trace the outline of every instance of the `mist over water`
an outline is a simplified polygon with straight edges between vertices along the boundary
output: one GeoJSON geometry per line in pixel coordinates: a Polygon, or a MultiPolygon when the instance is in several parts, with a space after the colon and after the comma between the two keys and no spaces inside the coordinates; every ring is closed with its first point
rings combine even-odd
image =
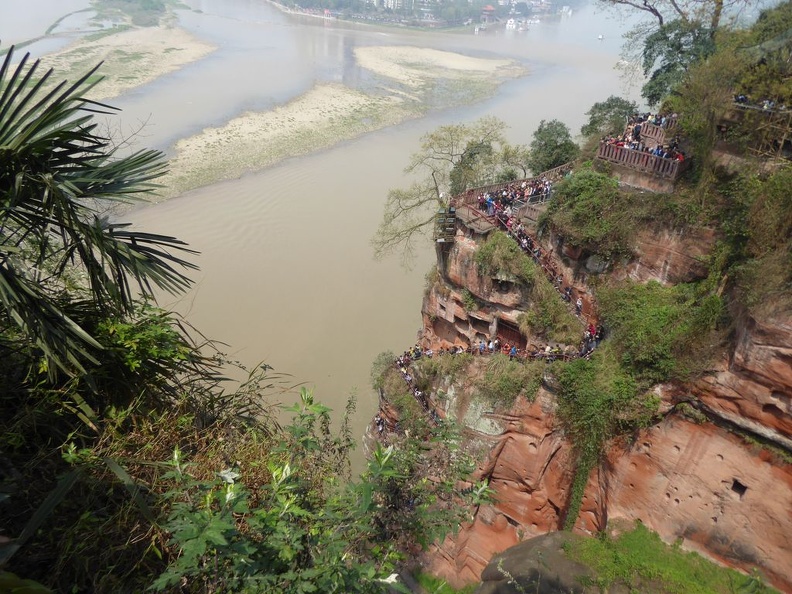
{"type": "Polygon", "coordinates": [[[130,131],[146,121],[138,142],[168,152],[175,141],[249,110],[266,110],[293,99],[320,82],[335,81],[357,88],[372,84],[368,74],[355,63],[353,49],[361,45],[417,45],[477,56],[516,59],[529,69],[529,75],[504,83],[492,99],[466,108],[431,112],[428,116],[370,134],[319,153],[289,160],[260,172],[195,190],[160,204],[141,207],[123,216],[141,229],[175,235],[201,252],[194,290],[174,303],[164,298],[208,337],[227,343],[230,355],[251,366],[264,362],[312,388],[320,400],[340,412],[350,394],[357,394],[358,408],[352,423],[360,436],[376,410],[378,400],[369,385],[370,363],[383,350],[401,351],[414,344],[419,327],[424,275],[434,262],[433,244],[427,239],[410,271],[401,267],[398,257],[375,262],[368,242],[377,228],[388,189],[408,184],[402,172],[423,134],[443,124],[473,121],[488,114],[506,121],[511,142],[528,144],[541,119],[561,119],[577,133],[589,106],[614,94],[636,97],[638,89],[624,90],[613,67],[618,59],[622,31],[630,25],[588,5],[566,18],[533,26],[525,34],[469,35],[377,29],[365,26],[285,15],[264,1],[188,0],[189,10],[179,11],[180,26],[219,48],[206,58],[110,102],[123,109],[119,126],[130,131]]]}

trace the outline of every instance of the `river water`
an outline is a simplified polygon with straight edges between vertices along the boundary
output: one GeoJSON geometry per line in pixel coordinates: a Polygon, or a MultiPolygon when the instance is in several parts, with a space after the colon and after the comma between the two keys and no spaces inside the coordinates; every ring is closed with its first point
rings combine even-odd
{"type": "Polygon", "coordinates": [[[181,27],[219,47],[205,58],[111,102],[123,109],[122,126],[132,128],[146,121],[141,137],[143,144],[168,151],[175,141],[249,110],[264,110],[292,99],[319,82],[332,81],[357,86],[366,82],[354,59],[353,48],[360,45],[417,45],[478,56],[516,59],[528,68],[529,75],[504,83],[493,98],[473,106],[431,112],[426,117],[372,133],[321,152],[289,160],[271,168],[195,190],[165,202],[136,209],[125,216],[141,229],[178,236],[201,252],[195,288],[186,296],[171,304],[207,336],[228,344],[228,354],[248,365],[265,362],[315,390],[318,399],[340,411],[349,395],[355,393],[359,406],[352,423],[360,435],[378,406],[369,383],[369,370],[374,357],[383,350],[401,351],[416,342],[425,274],[434,260],[433,246],[428,240],[409,271],[395,258],[374,262],[369,241],[377,226],[388,189],[406,184],[402,171],[423,134],[443,124],[472,121],[487,114],[507,122],[510,141],[527,144],[540,120],[558,118],[577,131],[584,120],[584,112],[594,103],[613,94],[635,96],[637,89],[625,90],[614,67],[626,24],[588,4],[565,18],[536,25],[523,34],[482,35],[403,31],[285,15],[262,0],[187,0],[190,10],[179,11],[181,27]]]}

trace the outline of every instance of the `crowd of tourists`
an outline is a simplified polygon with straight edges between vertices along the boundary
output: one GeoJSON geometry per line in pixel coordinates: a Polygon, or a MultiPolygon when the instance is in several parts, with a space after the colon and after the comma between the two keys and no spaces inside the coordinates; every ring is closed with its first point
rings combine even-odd
{"type": "Polygon", "coordinates": [[[628,118],[628,127],[637,125],[650,124],[666,129],[671,129],[675,127],[678,121],[678,116],[675,112],[670,114],[658,113],[653,114],[648,112],[641,114],[634,114],[628,118]]]}
{"type": "Polygon", "coordinates": [[[677,117],[675,113],[670,115],[662,114],[637,114],[629,118],[625,131],[619,135],[609,135],[602,138],[601,143],[640,152],[665,159],[680,161],[684,161],[686,157],[685,153],[679,147],[679,143],[677,138],[672,139],[670,143],[666,144],[657,143],[653,140],[646,140],[644,133],[645,127],[650,124],[666,129],[670,129],[676,126],[677,117]]]}
{"type": "Polygon", "coordinates": [[[546,177],[542,177],[508,185],[499,191],[480,193],[477,198],[479,210],[489,216],[499,216],[512,217],[515,208],[527,202],[543,202],[551,196],[552,188],[552,181],[546,177]]]}
{"type": "Polygon", "coordinates": [[[675,140],[668,145],[663,145],[659,144],[652,148],[644,144],[640,136],[640,132],[636,133],[632,133],[615,136],[606,136],[601,139],[601,143],[632,150],[670,160],[684,161],[686,157],[685,153],[678,148],[678,142],[675,140]]]}

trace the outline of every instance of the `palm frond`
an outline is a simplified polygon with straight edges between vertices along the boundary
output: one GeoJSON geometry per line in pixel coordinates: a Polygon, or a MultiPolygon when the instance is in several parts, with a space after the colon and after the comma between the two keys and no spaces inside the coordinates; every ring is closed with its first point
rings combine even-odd
{"type": "Polygon", "coordinates": [[[41,64],[25,55],[16,67],[12,66],[13,46],[0,67],[0,315],[18,327],[54,363],[65,370],[82,370],[81,361],[94,361],[99,344],[64,311],[64,299],[69,300],[64,274],[81,279],[80,285],[101,311],[129,313],[140,292],[150,294],[156,289],[180,294],[192,284],[184,271],[198,268],[183,256],[197,254],[183,242],[170,236],[130,231],[127,224],[111,224],[99,216],[97,205],[139,200],[157,188],[156,182],[168,169],[162,152],[146,149],[120,156],[112,139],[100,134],[93,116],[115,112],[116,108],[84,98],[97,82],[90,82],[99,65],[70,84],[66,80],[51,86],[52,69],[38,75],[41,64]]]}

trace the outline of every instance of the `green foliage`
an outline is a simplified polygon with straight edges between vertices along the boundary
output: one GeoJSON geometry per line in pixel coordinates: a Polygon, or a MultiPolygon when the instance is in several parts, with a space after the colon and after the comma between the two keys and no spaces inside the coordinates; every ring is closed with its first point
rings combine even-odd
{"type": "MultiPolygon", "coordinates": [[[[146,293],[154,286],[176,294],[190,285],[190,280],[176,269],[196,267],[170,253],[172,249],[185,251],[183,243],[171,237],[126,230],[127,224],[111,223],[100,214],[113,205],[139,199],[152,191],[155,180],[165,172],[165,163],[161,152],[144,150],[125,156],[117,155],[114,140],[98,134],[94,113],[112,113],[113,108],[95,104],[83,98],[93,85],[87,82],[96,68],[68,87],[65,81],[48,93],[42,90],[53,72],[38,73],[38,62],[28,67],[28,56],[13,67],[13,52],[8,52],[0,69],[0,147],[0,228],[5,229],[0,238],[0,311],[5,327],[12,326],[20,332],[16,339],[23,339],[41,351],[48,367],[72,373],[82,371],[86,362],[96,363],[101,346],[86,328],[86,319],[132,312],[136,294],[133,281],[146,293]],[[30,87],[27,79],[41,76],[41,84],[30,87]]],[[[24,348],[17,342],[10,349],[24,348]]]]}
{"type": "Polygon", "coordinates": [[[385,384],[385,378],[386,372],[393,368],[397,356],[391,351],[385,351],[379,354],[378,354],[373,363],[370,374],[372,387],[376,390],[382,389],[385,384]]]}
{"type": "Polygon", "coordinates": [[[484,158],[492,156],[493,152],[493,147],[492,142],[484,142],[476,140],[470,140],[460,158],[453,166],[449,175],[450,187],[451,195],[455,196],[463,192],[474,185],[480,174],[477,171],[477,167],[484,158]]]}
{"type": "Polygon", "coordinates": [[[521,332],[527,336],[531,333],[562,344],[571,345],[577,345],[580,339],[582,330],[580,321],[572,314],[566,304],[561,300],[557,291],[543,274],[539,273],[531,290],[531,306],[517,317],[521,332]]]}
{"type": "Polygon", "coordinates": [[[577,457],[576,467],[564,524],[565,529],[571,529],[575,524],[590,471],[596,466],[606,443],[615,436],[649,425],[659,406],[659,401],[654,395],[641,393],[638,382],[620,363],[609,340],[595,350],[590,360],[578,359],[562,366],[557,376],[560,393],[558,413],[569,440],[573,443],[577,457]]]}
{"type": "Polygon", "coordinates": [[[665,545],[656,533],[649,531],[642,523],[637,523],[634,529],[624,533],[616,538],[576,538],[565,546],[567,556],[592,568],[596,576],[597,586],[607,591],[613,586],[622,585],[633,591],[649,591],[667,594],[729,594],[755,592],[772,592],[756,574],[746,576],[732,569],[721,567],[693,552],[684,552],[677,546],[665,545]]]}
{"type": "Polygon", "coordinates": [[[377,258],[399,251],[407,264],[412,261],[416,241],[432,230],[438,209],[447,207],[453,191],[487,183],[497,178],[499,166],[497,157],[504,142],[503,135],[505,124],[496,118],[484,117],[470,125],[459,124],[442,126],[422,137],[420,150],[412,155],[410,163],[404,172],[417,178],[409,188],[390,189],[385,205],[382,221],[371,242],[377,258]]]}
{"type": "Polygon", "coordinates": [[[790,58],[792,51],[790,40],[792,28],[792,6],[786,1],[762,12],[754,25],[748,30],[740,33],[740,51],[745,53],[749,61],[749,65],[742,74],[737,90],[755,100],[772,99],[779,105],[792,105],[792,79],[790,67],[790,58]]]}
{"type": "Polygon", "coordinates": [[[666,109],[678,112],[680,126],[692,156],[701,181],[699,192],[706,196],[707,187],[714,175],[714,165],[712,151],[717,139],[717,124],[721,122],[728,111],[732,109],[735,86],[745,66],[745,55],[735,51],[734,42],[724,43],[706,60],[698,62],[689,66],[681,83],[666,103],[666,109]]]}
{"type": "Polygon", "coordinates": [[[472,584],[461,589],[452,588],[446,581],[425,572],[419,572],[415,577],[420,586],[429,594],[473,594],[477,586],[472,584]]]}
{"type": "Polygon", "coordinates": [[[622,364],[640,380],[649,384],[675,379],[687,379],[706,368],[720,339],[716,331],[724,313],[722,300],[716,295],[699,292],[699,286],[682,284],[666,288],[653,280],[646,284],[624,283],[617,286],[603,287],[597,292],[602,317],[611,334],[622,364]]]}
{"type": "Polygon", "coordinates": [[[533,264],[524,254],[517,243],[505,233],[501,231],[496,231],[489,234],[484,243],[477,247],[474,257],[479,272],[501,280],[511,279],[515,282],[519,281],[530,287],[535,275],[533,264]]]}
{"type": "Polygon", "coordinates": [[[479,307],[478,302],[474,295],[467,289],[463,289],[461,293],[462,303],[466,312],[476,311],[479,307]]]}
{"type": "Polygon", "coordinates": [[[579,146],[572,140],[569,128],[562,122],[558,120],[552,120],[548,121],[542,120],[534,133],[530,148],[529,168],[536,175],[574,160],[579,155],[579,146]]]}
{"type": "Polygon", "coordinates": [[[642,95],[650,105],[656,105],[680,83],[689,66],[711,55],[716,48],[711,31],[700,22],[681,18],[665,23],[645,38],[642,63],[644,75],[650,77],[642,89],[642,95]]]}
{"type": "Polygon", "coordinates": [[[10,594],[51,594],[51,590],[38,583],[33,580],[23,579],[10,572],[0,571],[0,591],[10,594]]]}
{"type": "MultiPolygon", "coordinates": [[[[197,479],[177,448],[170,464],[172,470],[162,477],[173,486],[163,497],[172,502],[165,528],[171,535],[170,546],[177,547],[179,554],[152,586],[157,591],[168,590],[187,581],[190,591],[213,591],[240,592],[252,589],[273,592],[377,592],[383,590],[376,582],[380,569],[391,563],[390,552],[366,560],[361,555],[362,542],[374,535],[366,516],[372,511],[372,500],[358,499],[353,490],[339,490],[337,486],[337,465],[352,444],[347,434],[332,435],[329,430],[329,409],[315,402],[309,392],[302,390],[300,403],[292,409],[295,414],[294,422],[286,427],[286,438],[263,463],[269,475],[268,481],[257,485],[256,496],[238,482],[242,469],[221,469],[213,479],[197,479]],[[347,526],[344,531],[337,530],[337,521],[347,526]]],[[[372,465],[380,475],[392,472],[387,464],[389,457],[375,455],[372,465]]]]}
{"type": "Polygon", "coordinates": [[[475,385],[480,395],[496,407],[509,409],[519,395],[530,401],[534,399],[541,384],[544,363],[540,361],[533,361],[525,363],[517,360],[509,360],[509,356],[498,353],[487,358],[485,369],[481,376],[476,380],[475,385]]]}
{"type": "Polygon", "coordinates": [[[416,371],[416,376],[420,383],[426,382],[426,387],[439,380],[445,380],[452,381],[464,374],[473,360],[473,356],[467,353],[462,353],[450,356],[435,356],[431,358],[424,357],[415,362],[413,366],[416,371]]]}
{"type": "Polygon", "coordinates": [[[612,134],[619,134],[624,131],[629,117],[639,111],[636,103],[623,98],[611,95],[604,101],[594,103],[586,114],[589,118],[588,122],[581,127],[581,134],[588,137],[599,137],[612,134]]]}
{"type": "Polygon", "coordinates": [[[165,527],[172,537],[169,544],[180,552],[153,585],[154,590],[169,590],[185,582],[189,591],[244,592],[254,590],[272,592],[381,592],[385,586],[379,581],[393,571],[396,562],[417,543],[424,547],[444,534],[466,514],[464,502],[452,500],[456,480],[471,469],[469,459],[458,451],[459,436],[451,426],[424,429],[424,444],[408,439],[397,439],[389,448],[376,448],[359,482],[339,483],[338,464],[352,445],[348,435],[333,436],[328,429],[329,409],[315,402],[309,392],[303,389],[293,422],[285,428],[285,439],[262,461],[266,478],[253,492],[242,484],[245,468],[222,469],[211,478],[196,478],[194,467],[176,450],[164,479],[172,486],[164,497],[172,502],[165,527]],[[422,470],[431,467],[434,481],[425,480],[422,470]]]}
{"type": "Polygon", "coordinates": [[[741,305],[754,315],[765,319],[792,309],[790,294],[792,287],[792,200],[788,189],[792,180],[792,167],[787,166],[777,170],[768,176],[744,175],[735,180],[730,192],[734,205],[729,228],[732,264],[736,274],[737,296],[741,305]]]}
{"type": "Polygon", "coordinates": [[[475,253],[474,258],[479,272],[501,280],[511,280],[520,284],[529,291],[530,306],[518,319],[521,331],[527,336],[532,333],[567,344],[574,344],[578,342],[581,331],[580,324],[560,299],[557,292],[539,269],[533,259],[524,253],[515,241],[504,232],[496,231],[489,234],[485,242],[479,246],[475,253]]]}
{"type": "Polygon", "coordinates": [[[598,254],[605,258],[630,253],[630,238],[634,230],[630,209],[625,206],[630,199],[619,192],[617,180],[591,170],[582,170],[565,179],[556,186],[554,197],[547,212],[544,224],[548,224],[570,244],[582,247],[598,254]]]}

